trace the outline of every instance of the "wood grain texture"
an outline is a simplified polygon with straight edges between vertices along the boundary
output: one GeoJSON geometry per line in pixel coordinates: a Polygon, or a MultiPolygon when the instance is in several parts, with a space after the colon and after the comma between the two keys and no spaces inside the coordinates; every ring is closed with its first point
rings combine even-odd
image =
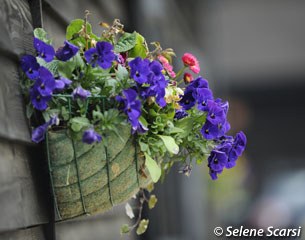
{"type": "Polygon", "coordinates": [[[6,138],[6,139],[30,142],[29,128],[25,117],[22,97],[19,88],[19,62],[18,57],[23,54],[32,52],[32,30],[31,17],[27,1],[23,0],[2,0],[0,6],[0,28],[1,32],[0,41],[0,110],[0,137],[6,138]]]}
{"type": "Polygon", "coordinates": [[[3,240],[47,240],[44,236],[42,227],[40,225],[39,227],[35,227],[27,229],[17,230],[9,232],[1,233],[0,234],[0,239],[3,240]]]}
{"type": "Polygon", "coordinates": [[[0,204],[1,208],[0,223],[0,232],[21,228],[23,228],[48,222],[47,203],[45,188],[42,183],[47,179],[48,175],[46,174],[42,174],[38,177],[36,173],[41,172],[42,159],[36,158],[35,157],[39,151],[38,149],[30,149],[20,144],[0,140],[0,204]]]}

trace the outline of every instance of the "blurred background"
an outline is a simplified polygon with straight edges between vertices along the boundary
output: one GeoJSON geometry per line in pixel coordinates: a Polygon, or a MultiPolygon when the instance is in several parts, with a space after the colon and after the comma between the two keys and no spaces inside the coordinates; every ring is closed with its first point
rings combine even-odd
{"type": "MultiPolygon", "coordinates": [[[[217,226],[243,226],[264,228],[269,226],[282,227],[305,226],[305,139],[305,46],[305,1],[297,0],[190,0],[186,1],[178,0],[114,0],[110,1],[96,0],[79,1],[59,0],[42,0],[43,24],[57,47],[63,44],[66,25],[71,19],[83,18],[86,8],[91,12],[90,21],[98,34],[101,29],[98,24],[101,21],[110,23],[118,17],[125,26],[126,31],[139,31],[149,42],[160,41],[163,48],[172,47],[178,56],[174,61],[176,71],[183,65],[180,58],[186,51],[192,53],[200,59],[202,77],[207,78],[216,96],[230,101],[229,119],[232,127],[231,135],[242,129],[246,133],[248,140],[247,148],[234,169],[226,170],[217,181],[210,180],[206,163],[195,167],[190,178],[178,174],[179,166],[171,171],[165,182],[156,186],[155,192],[159,200],[155,209],[144,213],[150,220],[149,230],[139,239],[152,240],[206,240],[214,239],[213,229],[217,226]]],[[[57,239],[108,239],[120,239],[119,228],[121,223],[128,221],[122,206],[106,214],[83,220],[78,220],[57,224],[57,239]]],[[[137,239],[136,236],[128,236],[121,239],[137,239]]]]}

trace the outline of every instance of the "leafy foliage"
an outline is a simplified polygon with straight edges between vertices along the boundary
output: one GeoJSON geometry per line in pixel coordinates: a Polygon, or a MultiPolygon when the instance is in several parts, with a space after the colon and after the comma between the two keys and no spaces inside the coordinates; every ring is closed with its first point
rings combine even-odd
{"type": "MultiPolygon", "coordinates": [[[[164,178],[171,168],[177,162],[185,167],[180,171],[189,177],[193,162],[200,164],[208,160],[211,177],[215,180],[224,167],[229,168],[233,166],[245,147],[246,141],[245,135],[240,133],[235,139],[225,135],[229,129],[229,125],[226,119],[228,104],[214,98],[206,80],[199,76],[195,81],[191,74],[184,72],[187,68],[194,73],[198,74],[200,69],[198,60],[191,53],[185,53],[182,58],[184,65],[179,71],[175,72],[171,63],[175,54],[171,47],[163,50],[159,42],[153,42],[154,50],[149,49],[144,37],[136,32],[130,33],[124,32],[122,24],[116,18],[112,25],[104,23],[100,25],[106,29],[98,36],[92,32],[92,27],[88,20],[88,12],[84,18],[71,21],[66,30],[66,40],[63,46],[55,52],[45,30],[40,27],[34,30],[36,44],[35,49],[40,56],[36,57],[27,55],[22,60],[21,66],[24,74],[21,84],[21,88],[27,101],[26,110],[27,117],[32,120],[41,118],[40,126],[33,131],[37,136],[35,141],[44,139],[41,135],[50,128],[55,131],[59,129],[68,129],[69,136],[74,139],[81,140],[85,143],[108,144],[107,136],[108,132],[113,132],[123,140],[118,129],[119,125],[130,124],[132,133],[136,138],[140,151],[139,156],[145,159],[144,165],[140,167],[139,174],[150,178],[155,183],[164,178]],[[225,166],[218,167],[211,167],[211,153],[215,148],[223,150],[223,159],[227,159],[231,156],[238,156],[225,166]],[[186,88],[180,86],[184,81],[186,88]],[[148,177],[143,169],[148,170],[148,177]],[[235,151],[234,154],[224,151],[235,151]],[[222,143],[228,144],[223,148],[222,143]],[[211,128],[206,128],[209,123],[211,128]],[[87,133],[85,140],[83,135],[87,133]]],[[[151,209],[155,207],[157,200],[156,196],[152,194],[153,184],[147,187],[150,196],[146,196],[145,190],[141,189],[139,199],[139,216],[134,226],[122,225],[121,234],[128,233],[135,228],[138,235],[143,234],[147,229],[149,220],[140,218],[144,202],[151,209]]],[[[130,218],[134,218],[134,212],[131,206],[126,204],[126,213],[130,218]]]]}

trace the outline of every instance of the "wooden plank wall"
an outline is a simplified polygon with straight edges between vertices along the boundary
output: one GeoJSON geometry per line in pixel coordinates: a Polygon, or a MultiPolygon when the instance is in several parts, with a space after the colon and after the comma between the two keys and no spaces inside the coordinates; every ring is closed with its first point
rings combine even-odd
{"type": "MultiPolygon", "coordinates": [[[[31,10],[30,5],[36,0],[1,0],[0,9],[0,94],[0,204],[1,213],[0,218],[0,240],[48,240],[52,238],[49,230],[53,227],[47,223],[50,221],[50,211],[51,207],[49,199],[48,176],[42,147],[32,144],[30,138],[30,129],[25,114],[25,109],[19,89],[19,57],[25,53],[33,53],[32,40],[33,26],[38,26],[42,23],[53,39],[56,48],[63,43],[66,24],[74,18],[82,18],[85,10],[88,9],[92,12],[93,26],[98,29],[98,19],[111,22],[113,18],[126,16],[119,1],[93,1],[74,1],[64,0],[42,1],[42,20],[39,14],[40,5],[31,10]]],[[[56,223],[56,239],[63,240],[95,240],[100,239],[115,240],[120,239],[119,226],[127,221],[123,208],[120,206],[105,214],[96,216],[82,218],[71,221],[56,223]]]]}
{"type": "Polygon", "coordinates": [[[22,233],[16,230],[47,223],[48,219],[46,194],[43,194],[43,181],[35,181],[42,171],[40,161],[39,149],[30,143],[30,134],[28,125],[24,113],[24,108],[21,95],[19,89],[19,76],[18,59],[21,54],[32,52],[32,20],[27,0],[2,0],[0,7],[0,26],[1,30],[0,43],[0,133],[0,204],[1,208],[0,223],[0,239],[33,239],[25,236],[38,234],[41,229],[37,228],[22,233]]]}

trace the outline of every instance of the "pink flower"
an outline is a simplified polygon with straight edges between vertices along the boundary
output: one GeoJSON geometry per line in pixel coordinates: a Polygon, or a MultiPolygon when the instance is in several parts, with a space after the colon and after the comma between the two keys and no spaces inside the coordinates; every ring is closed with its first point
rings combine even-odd
{"type": "Polygon", "coordinates": [[[173,67],[165,57],[161,55],[160,56],[159,54],[158,59],[162,64],[164,68],[168,74],[171,78],[175,78],[176,76],[175,72],[173,71],[173,67]]]}
{"type": "Polygon", "coordinates": [[[169,63],[169,62],[163,55],[159,55],[158,57],[159,61],[163,64],[165,63],[169,63]]]}
{"type": "Polygon", "coordinates": [[[185,74],[184,72],[184,77],[183,78],[185,83],[189,83],[193,81],[193,76],[191,74],[186,72],[185,74]]]}
{"type": "Polygon", "coordinates": [[[196,74],[197,74],[201,71],[200,70],[199,62],[195,56],[190,53],[186,53],[182,56],[182,60],[185,66],[188,66],[190,70],[194,72],[196,74]]]}

